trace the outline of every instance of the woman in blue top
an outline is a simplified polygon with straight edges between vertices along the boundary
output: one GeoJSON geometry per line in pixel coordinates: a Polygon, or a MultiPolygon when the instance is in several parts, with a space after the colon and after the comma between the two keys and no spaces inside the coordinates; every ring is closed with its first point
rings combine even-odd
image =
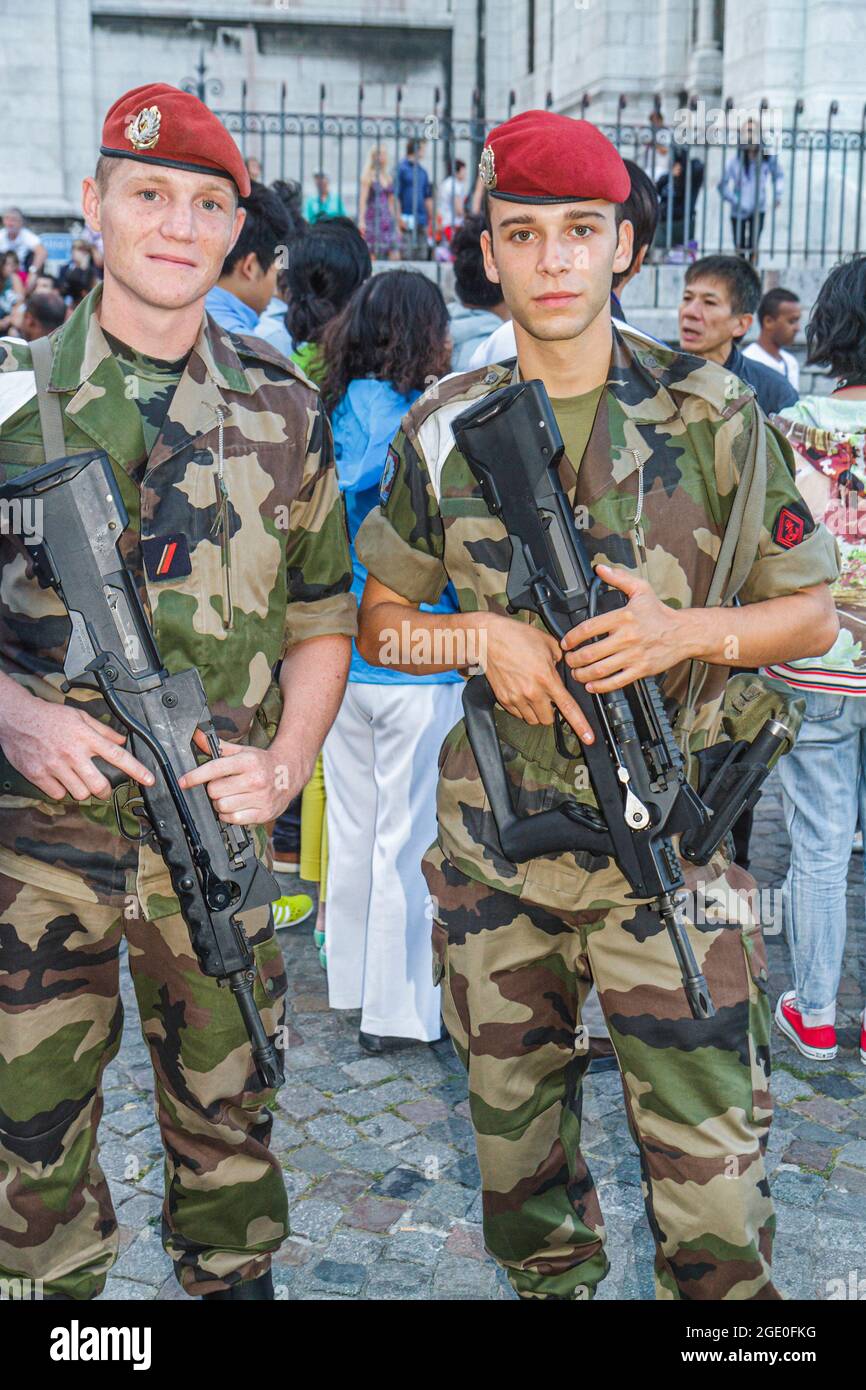
{"type": "MultiPolygon", "coordinates": [[[[436,835],[435,804],[438,749],[460,716],[462,681],[455,671],[420,678],[363,661],[355,646],[343,705],[323,747],[329,844],[327,943],[329,998],[332,1008],[361,1009],[360,1045],[375,1053],[410,1039],[429,1043],[440,1038],[439,996],[432,982],[426,886],[420,868],[421,856],[436,835]]],[[[360,600],[367,572],[354,553],[354,538],[365,516],[377,504],[390,443],[407,411],[425,387],[448,371],[451,349],[447,309],[439,289],[421,273],[396,270],[369,279],[325,331],[321,351],[328,370],[322,390],[333,428],[336,466],[353,544],[354,592],[360,600]]],[[[450,586],[430,611],[456,612],[456,596],[450,586]]]]}

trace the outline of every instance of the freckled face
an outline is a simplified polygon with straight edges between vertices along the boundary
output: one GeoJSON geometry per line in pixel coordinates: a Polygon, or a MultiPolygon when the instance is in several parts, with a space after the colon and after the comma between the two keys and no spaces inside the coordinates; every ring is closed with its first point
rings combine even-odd
{"type": "Polygon", "coordinates": [[[90,219],[103,236],[106,279],[112,277],[145,303],[162,308],[183,307],[203,298],[220,276],[224,259],[239,235],[246,213],[238,207],[236,189],[228,178],[159,166],[148,167],[137,161],[119,159],[90,219]]]}

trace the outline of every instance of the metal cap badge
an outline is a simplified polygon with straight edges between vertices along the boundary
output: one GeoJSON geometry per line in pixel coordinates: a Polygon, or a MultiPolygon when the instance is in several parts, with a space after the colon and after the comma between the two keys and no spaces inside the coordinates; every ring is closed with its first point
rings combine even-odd
{"type": "Polygon", "coordinates": [[[161,113],[159,108],[154,105],[142,109],[138,114],[130,117],[125,127],[124,134],[136,150],[146,150],[154,148],[159,140],[161,120],[161,113]]]}
{"type": "Polygon", "coordinates": [[[486,188],[491,189],[496,188],[496,178],[494,154],[492,147],[486,144],[482,151],[479,163],[479,173],[486,188]]]}

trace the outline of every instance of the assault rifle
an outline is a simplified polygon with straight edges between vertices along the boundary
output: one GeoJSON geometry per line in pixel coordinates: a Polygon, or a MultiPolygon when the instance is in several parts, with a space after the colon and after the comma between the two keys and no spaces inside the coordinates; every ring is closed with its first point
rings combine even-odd
{"type": "MultiPolygon", "coordinates": [[[[191,739],[197,728],[203,732],[214,758],[220,750],[200,675],[192,668],[172,675],[165,669],[133,578],[118,548],[129,519],[106,454],[91,452],[49,462],[0,487],[0,500],[32,502],[38,522],[33,541],[23,538],[41,585],[56,590],[67,609],[72,627],[64,664],[64,693],[74,686],[98,689],[112,714],[128,730],[130,750],[156,778],[123,804],[141,823],[141,835],[131,837],[124,827],[117,795],[130,780],[121,770],[99,759],[94,760],[113,787],[118,828],[128,839],[154,841],[166,862],[201,970],[229,987],[237,1000],[262,1082],[269,1088],[282,1082],[282,1066],[254,1002],[255,959],[243,926],[243,915],[278,898],[280,889],[258,857],[248,829],[220,822],[205,785],[182,790],[178,780],[197,765],[191,739]]],[[[0,792],[44,798],[45,794],[19,774],[4,756],[0,792]]]]}
{"type": "MultiPolygon", "coordinates": [[[[467,734],[494,817],[503,857],[514,863],[557,852],[580,851],[613,858],[629,884],[632,898],[651,899],[670,936],[693,1018],[706,1020],[716,1012],[677,910],[676,893],[685,883],[671,836],[680,833],[680,853],[696,864],[706,864],[741,813],[755,803],[772,763],[795,737],[782,721],[767,718],[754,740],[721,743],[697,755],[702,773],[701,795],[692,788],[656,680],[647,677],[611,693],[589,693],[562,661],[559,674],[595,733],[594,743],[580,745],[599,810],[568,797],[546,811],[522,816],[516,812],[495,722],[495,695],[485,675],[469,678],[462,694],[467,734]]],[[[536,380],[503,387],[462,412],[451,424],[457,446],[481,486],[485,502],[506,527],[512,550],[506,591],[510,610],[537,613],[557,640],[586,619],[625,605],[625,596],[596,577],[557,472],[564,444],[543,383],[536,380]]],[[[555,711],[554,730],[557,750],[563,758],[574,758],[559,711],[555,711]]]]}

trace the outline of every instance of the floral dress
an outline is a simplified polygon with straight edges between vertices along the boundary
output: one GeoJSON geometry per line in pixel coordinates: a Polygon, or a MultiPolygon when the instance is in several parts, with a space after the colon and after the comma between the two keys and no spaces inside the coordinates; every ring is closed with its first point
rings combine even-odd
{"type": "Polygon", "coordinates": [[[393,185],[386,185],[374,180],[370,185],[365,214],[365,236],[371,255],[375,258],[385,258],[397,245],[396,229],[389,205],[389,199],[393,192],[393,185]]]}

